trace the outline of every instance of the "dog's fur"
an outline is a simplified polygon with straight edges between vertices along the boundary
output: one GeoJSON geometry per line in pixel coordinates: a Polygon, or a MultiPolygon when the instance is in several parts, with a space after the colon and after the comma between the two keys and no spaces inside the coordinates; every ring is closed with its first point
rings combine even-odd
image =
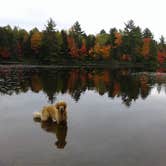
{"type": "Polygon", "coordinates": [[[34,112],[34,117],[35,119],[39,119],[43,122],[45,122],[51,119],[52,121],[56,121],[58,125],[59,124],[63,122],[64,123],[66,123],[67,119],[67,104],[63,101],[62,101],[58,102],[58,103],[54,105],[44,106],[41,112],[34,112]]]}

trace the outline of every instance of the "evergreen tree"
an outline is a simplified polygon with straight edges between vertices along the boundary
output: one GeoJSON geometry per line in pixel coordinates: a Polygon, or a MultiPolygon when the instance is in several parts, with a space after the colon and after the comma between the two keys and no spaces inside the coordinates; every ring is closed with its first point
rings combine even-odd
{"type": "Polygon", "coordinates": [[[153,35],[151,31],[147,28],[145,28],[145,30],[143,32],[143,38],[152,38],[153,40],[153,35]]]}
{"type": "Polygon", "coordinates": [[[59,52],[58,43],[55,31],[56,24],[55,23],[51,18],[47,23],[46,28],[43,32],[42,43],[42,53],[41,60],[46,63],[56,63],[57,59],[58,61],[59,56],[59,52]]]}

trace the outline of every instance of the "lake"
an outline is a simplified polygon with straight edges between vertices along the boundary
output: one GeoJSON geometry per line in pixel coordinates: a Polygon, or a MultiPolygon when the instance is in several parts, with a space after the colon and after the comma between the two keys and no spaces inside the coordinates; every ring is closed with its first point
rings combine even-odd
{"type": "Polygon", "coordinates": [[[32,68],[20,66],[16,67],[0,66],[0,149],[0,166],[74,166],[72,165],[81,166],[106,166],[110,165],[117,166],[166,166],[166,82],[166,70],[162,69],[158,69],[154,71],[147,71],[139,69],[95,69],[91,68],[87,69],[69,68],[71,69],[59,68],[32,68]],[[67,125],[58,125],[54,123],[47,122],[43,123],[33,120],[33,112],[41,110],[43,106],[55,103],[60,100],[67,101],[68,120],[67,125]]]}

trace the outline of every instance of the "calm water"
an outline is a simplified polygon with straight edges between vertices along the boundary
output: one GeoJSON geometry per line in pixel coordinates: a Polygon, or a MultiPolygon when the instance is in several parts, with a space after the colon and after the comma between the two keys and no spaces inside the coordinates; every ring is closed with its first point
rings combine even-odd
{"type": "Polygon", "coordinates": [[[72,165],[81,166],[106,166],[110,165],[117,166],[166,166],[166,74],[157,72],[146,72],[124,69],[117,70],[73,69],[50,69],[26,68],[20,67],[18,68],[0,67],[0,166],[74,166],[72,165]],[[68,105],[68,121],[67,126],[60,126],[50,123],[42,123],[34,121],[32,115],[34,111],[38,111],[45,105],[59,101],[64,99],[68,105]]]}

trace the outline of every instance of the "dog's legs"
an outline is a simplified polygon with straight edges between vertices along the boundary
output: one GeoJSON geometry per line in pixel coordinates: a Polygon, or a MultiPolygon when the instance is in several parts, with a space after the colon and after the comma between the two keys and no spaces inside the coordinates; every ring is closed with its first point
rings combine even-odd
{"type": "Polygon", "coordinates": [[[57,124],[60,124],[60,120],[58,118],[56,121],[57,124]]]}
{"type": "Polygon", "coordinates": [[[46,109],[45,111],[45,107],[44,107],[41,114],[41,121],[45,122],[46,121],[48,120],[49,116],[49,115],[47,111],[46,109]]]}
{"type": "Polygon", "coordinates": [[[43,114],[41,116],[41,121],[45,122],[46,121],[48,120],[48,116],[43,114]]]}

